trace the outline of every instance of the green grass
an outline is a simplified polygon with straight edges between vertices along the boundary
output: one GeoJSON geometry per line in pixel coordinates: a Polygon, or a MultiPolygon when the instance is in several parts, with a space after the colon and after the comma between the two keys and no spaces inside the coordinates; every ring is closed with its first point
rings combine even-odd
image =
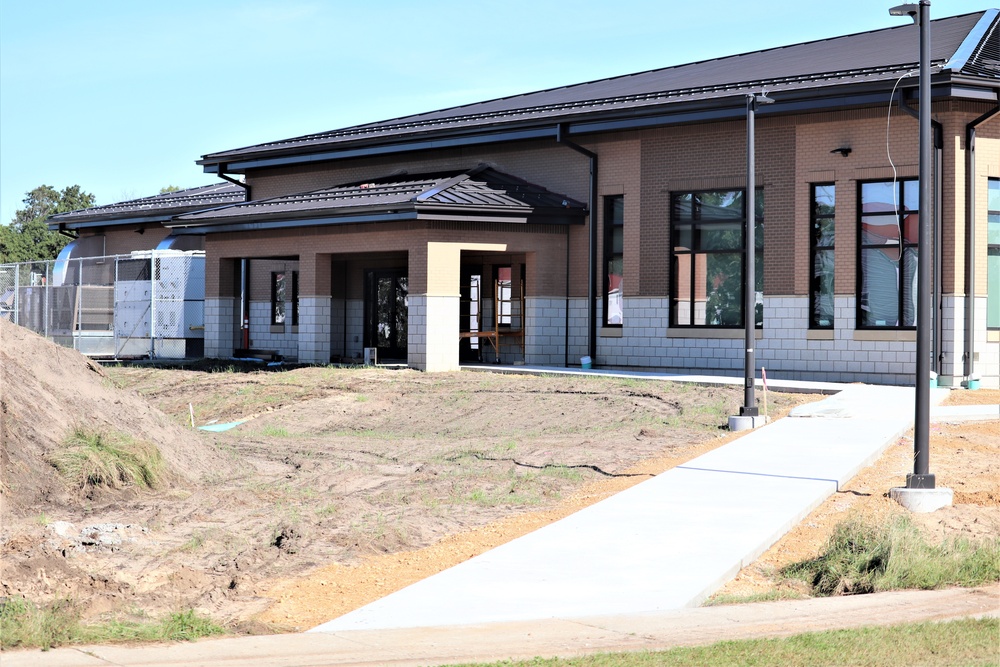
{"type": "Polygon", "coordinates": [[[803,599],[809,597],[795,590],[780,589],[776,589],[758,593],[739,595],[715,595],[705,602],[703,606],[717,606],[786,600],[803,599]]]}
{"type": "Polygon", "coordinates": [[[139,641],[187,641],[203,637],[224,634],[225,630],[208,619],[200,616],[191,610],[173,613],[157,621],[129,621],[115,620],[98,624],[82,624],[77,606],[64,599],[45,606],[39,606],[22,597],[10,597],[0,602],[0,648],[40,648],[44,650],[66,644],[90,644],[139,641]]]}
{"type": "Polygon", "coordinates": [[[680,648],[657,652],[607,653],[569,659],[536,659],[525,661],[490,663],[497,667],[726,667],[736,665],[752,665],[756,667],[830,667],[848,665],[863,665],[867,667],[896,667],[900,665],[917,665],[925,667],[951,667],[958,665],[973,667],[998,665],[997,647],[1000,619],[970,619],[940,623],[920,623],[801,634],[786,638],[718,642],[704,647],[680,648]]]}
{"type": "Polygon", "coordinates": [[[856,519],[847,521],[837,526],[822,555],[814,559],[791,565],[781,570],[784,575],[805,580],[817,595],[857,594],[900,589],[932,589],[948,586],[975,586],[1000,581],[1000,537],[977,541],[962,539],[951,539],[938,544],[929,543],[906,515],[900,515],[883,524],[866,522],[856,519]]]}
{"type": "Polygon", "coordinates": [[[267,437],[277,437],[281,438],[290,437],[290,433],[286,428],[273,426],[274,425],[269,425],[262,428],[261,431],[261,435],[267,437]]]}
{"type": "Polygon", "coordinates": [[[67,438],[63,448],[52,453],[49,458],[50,463],[72,484],[82,489],[89,486],[113,488],[132,486],[152,488],[160,481],[163,469],[163,461],[157,448],[152,444],[135,440],[124,434],[112,432],[99,432],[78,428],[67,438]]]}

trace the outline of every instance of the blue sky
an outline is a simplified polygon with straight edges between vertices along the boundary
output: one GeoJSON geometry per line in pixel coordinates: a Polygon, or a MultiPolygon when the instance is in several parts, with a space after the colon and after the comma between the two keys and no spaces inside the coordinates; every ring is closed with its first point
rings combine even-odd
{"type": "MultiPolygon", "coordinates": [[[[215,181],[193,163],[201,154],[507,95],[901,24],[886,11],[895,1],[841,0],[834,2],[719,0],[684,2],[672,0],[458,2],[449,0],[358,2],[294,0],[171,0],[167,2],[0,0],[0,224],[9,223],[27,191],[43,183],[61,189],[77,183],[101,204],[154,194],[167,185],[190,187],[215,181]]],[[[934,18],[990,8],[990,1],[934,0],[934,18]]]]}

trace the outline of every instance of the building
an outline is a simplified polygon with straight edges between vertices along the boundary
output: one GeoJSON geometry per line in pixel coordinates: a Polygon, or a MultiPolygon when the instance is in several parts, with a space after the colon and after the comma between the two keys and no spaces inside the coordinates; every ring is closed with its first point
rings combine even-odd
{"type": "MultiPolygon", "coordinates": [[[[917,25],[901,26],[622,76],[204,155],[198,162],[206,171],[246,187],[246,202],[173,216],[162,224],[174,237],[202,236],[206,255],[205,355],[224,357],[241,348],[272,349],[306,363],[360,357],[365,349],[429,372],[456,369],[462,360],[573,366],[586,357],[605,367],[730,374],[742,371],[746,208],[747,96],[764,92],[776,102],[758,109],[756,134],[757,362],[777,377],[912,384],[914,378],[917,236],[917,25]]],[[[997,9],[932,22],[932,98],[935,139],[933,189],[936,220],[932,367],[949,387],[980,377],[984,386],[1000,386],[1000,37],[997,9]]]]}

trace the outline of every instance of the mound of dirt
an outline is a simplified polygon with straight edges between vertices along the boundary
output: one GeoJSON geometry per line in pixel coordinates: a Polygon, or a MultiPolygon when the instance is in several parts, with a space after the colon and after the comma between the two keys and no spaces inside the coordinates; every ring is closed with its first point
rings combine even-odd
{"type": "Polygon", "coordinates": [[[166,464],[165,485],[198,478],[223,463],[209,441],[195,436],[133,392],[117,388],[100,366],[74,350],[58,346],[30,331],[0,318],[0,493],[3,515],[8,518],[44,511],[47,507],[78,503],[79,489],[70,489],[48,461],[52,452],[60,448],[75,428],[98,432],[115,432],[156,445],[166,464]]]}

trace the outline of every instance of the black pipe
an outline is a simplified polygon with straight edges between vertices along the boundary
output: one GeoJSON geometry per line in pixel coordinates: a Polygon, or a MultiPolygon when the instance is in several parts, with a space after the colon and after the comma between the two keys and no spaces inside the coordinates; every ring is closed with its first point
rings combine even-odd
{"type": "Polygon", "coordinates": [[[569,330],[570,316],[569,312],[570,302],[570,226],[566,225],[565,241],[566,245],[565,289],[564,309],[565,311],[564,334],[564,367],[569,367],[569,330]]]}
{"type": "Polygon", "coordinates": [[[975,325],[974,321],[975,309],[975,178],[976,174],[975,143],[977,126],[1000,112],[1000,94],[998,94],[998,106],[980,116],[966,125],[966,236],[965,291],[966,296],[964,373],[967,383],[974,373],[975,325]]]}
{"type": "Polygon", "coordinates": [[[217,176],[227,181],[243,188],[246,192],[245,196],[247,201],[251,200],[249,184],[234,178],[224,173],[227,167],[226,163],[220,163],[218,166],[217,176]]]}
{"type": "Polygon", "coordinates": [[[582,154],[589,158],[590,177],[589,192],[589,230],[588,295],[588,355],[596,362],[596,295],[595,291],[597,258],[597,222],[596,218],[597,204],[598,155],[564,138],[564,127],[561,123],[557,128],[556,141],[582,154]]]}
{"type": "Polygon", "coordinates": [[[934,200],[934,212],[932,223],[934,230],[934,256],[933,298],[934,308],[933,316],[934,322],[934,332],[932,344],[935,373],[940,377],[943,367],[944,352],[943,347],[943,252],[943,183],[943,125],[939,122],[932,119],[935,181],[933,194],[934,200]]]}

